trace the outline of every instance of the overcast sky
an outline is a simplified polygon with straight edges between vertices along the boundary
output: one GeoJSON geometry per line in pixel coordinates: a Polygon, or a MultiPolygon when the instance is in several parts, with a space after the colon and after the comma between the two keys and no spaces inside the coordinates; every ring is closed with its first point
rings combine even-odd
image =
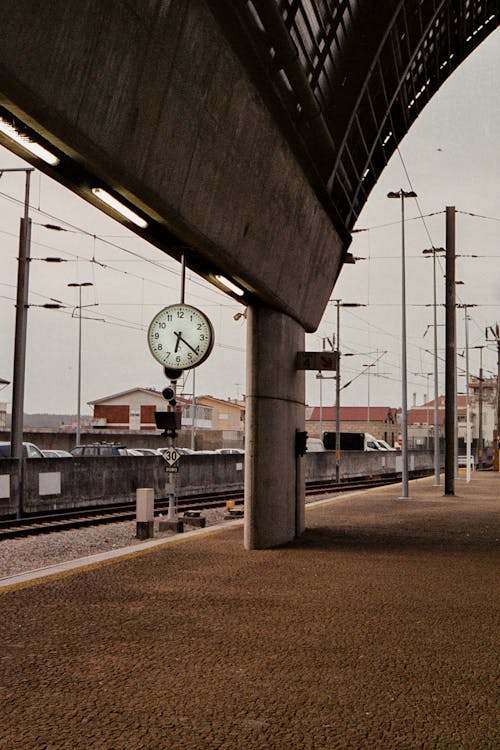
{"type": "MultiPolygon", "coordinates": [[[[359,309],[341,309],[340,349],[355,355],[342,361],[341,383],[343,404],[366,404],[370,390],[370,405],[401,405],[401,242],[400,201],[386,199],[387,192],[412,188],[418,195],[418,207],[413,199],[406,202],[407,309],[409,402],[423,403],[428,385],[432,396],[432,309],[432,260],[422,255],[423,248],[445,245],[445,206],[457,207],[457,257],[458,302],[477,306],[469,310],[470,374],[479,374],[479,350],[472,348],[485,344],[485,327],[500,322],[500,148],[500,100],[499,96],[500,38],[499,29],[483,43],[437,93],[403,141],[371,195],[356,227],[368,230],[354,234],[351,253],[364,259],[344,268],[331,297],[367,305],[359,309]]],[[[48,178],[35,171],[32,178],[31,215],[33,221],[30,277],[25,412],[76,413],[77,394],[78,320],[73,316],[78,290],[66,287],[69,283],[91,281],[94,286],[83,290],[84,317],[83,324],[82,413],[92,413],[86,402],[138,386],[164,388],[163,370],[149,354],[145,335],[150,320],[160,308],[179,300],[180,265],[48,178]],[[35,307],[53,298],[67,306],[58,311],[35,307]],[[56,232],[40,226],[46,223],[59,224],[70,231],[56,232]],[[39,259],[56,255],[66,260],[52,265],[39,259]]],[[[234,398],[245,393],[245,320],[232,317],[243,308],[188,271],[185,301],[205,310],[215,325],[216,344],[210,359],[196,370],[196,392],[234,398]]],[[[0,298],[0,377],[11,381],[12,372],[19,221],[22,214],[24,175],[4,174],[0,180],[0,231],[1,253],[0,298]]],[[[336,329],[336,306],[330,302],[317,333],[307,336],[306,349],[319,350],[336,329]]],[[[444,262],[438,270],[438,327],[441,364],[440,392],[444,392],[444,262]]],[[[307,403],[319,404],[319,382],[311,372],[307,377],[307,403]]],[[[0,148],[0,169],[28,166],[8,151],[0,148]]],[[[492,375],[496,373],[496,346],[483,350],[483,368],[492,375]]],[[[464,310],[457,310],[458,352],[465,346],[464,310]]],[[[324,381],[322,399],[325,406],[334,403],[334,381],[324,381]]],[[[0,391],[0,401],[11,402],[11,386],[0,391]]],[[[459,376],[458,391],[465,391],[464,375],[459,376]]],[[[184,391],[192,392],[191,376],[184,391]]]]}

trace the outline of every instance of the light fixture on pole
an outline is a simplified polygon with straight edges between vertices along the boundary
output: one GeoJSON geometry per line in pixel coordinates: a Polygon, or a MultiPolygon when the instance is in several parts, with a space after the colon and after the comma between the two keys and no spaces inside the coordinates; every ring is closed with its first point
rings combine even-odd
{"type": "Polygon", "coordinates": [[[401,270],[402,286],[402,498],[409,498],[408,475],[408,440],[407,417],[407,365],[406,342],[406,281],[405,258],[405,251],[404,202],[406,198],[417,198],[415,191],[405,191],[401,189],[396,192],[388,192],[387,197],[393,199],[399,199],[401,203],[401,221],[402,229],[401,242],[402,264],[401,270]]]}
{"type": "Polygon", "coordinates": [[[470,483],[471,475],[471,444],[472,442],[471,427],[470,390],[469,385],[469,332],[468,325],[469,319],[468,312],[468,308],[477,306],[474,304],[458,304],[457,308],[464,308],[465,337],[465,349],[466,371],[465,375],[466,379],[466,386],[465,390],[466,396],[466,481],[470,483]]]}
{"type": "Polygon", "coordinates": [[[438,359],[437,313],[437,291],[436,268],[436,253],[446,253],[445,248],[440,247],[438,248],[433,247],[422,251],[424,255],[428,255],[432,254],[433,262],[433,339],[434,349],[433,356],[434,378],[434,471],[435,475],[434,480],[434,486],[440,486],[440,439],[439,416],[439,406],[438,402],[439,398],[438,359]]]}
{"type": "Polygon", "coordinates": [[[340,307],[347,307],[351,308],[360,307],[365,307],[366,305],[358,303],[343,302],[341,299],[329,300],[336,303],[337,309],[337,321],[336,344],[338,355],[336,375],[336,399],[335,406],[336,428],[336,436],[335,447],[336,451],[335,472],[335,478],[336,484],[340,482],[340,455],[341,448],[340,425],[340,359],[341,355],[340,350],[340,307]]]}
{"type": "Polygon", "coordinates": [[[24,216],[20,219],[20,230],[16,306],[13,376],[11,440],[11,456],[19,460],[17,482],[17,519],[23,515],[24,481],[23,446],[25,373],[28,297],[30,249],[31,241],[31,221],[29,214],[30,179],[33,168],[10,168],[0,170],[0,176],[7,172],[25,172],[25,180],[24,216]]]}
{"type": "Polygon", "coordinates": [[[83,282],[81,283],[70,283],[66,285],[69,287],[74,287],[78,288],[79,296],[78,308],[79,316],[78,357],[78,374],[77,397],[77,420],[76,441],[76,445],[80,445],[81,425],[81,374],[82,366],[81,367],[82,356],[82,287],[88,287],[93,286],[93,282],[83,282]]]}
{"type": "Polygon", "coordinates": [[[370,368],[375,367],[375,363],[371,363],[369,364],[363,364],[362,367],[366,369],[367,373],[367,417],[368,431],[370,428],[370,368]]]}

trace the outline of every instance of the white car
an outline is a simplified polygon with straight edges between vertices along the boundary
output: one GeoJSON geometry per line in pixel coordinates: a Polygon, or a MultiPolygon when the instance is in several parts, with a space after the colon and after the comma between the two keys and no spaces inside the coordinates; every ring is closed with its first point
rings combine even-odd
{"type": "MultiPolygon", "coordinates": [[[[44,458],[42,451],[35,445],[31,443],[23,442],[23,458],[44,458]]],[[[11,442],[0,442],[0,458],[10,458],[11,454],[11,442]]]]}
{"type": "Polygon", "coordinates": [[[320,438],[308,437],[306,440],[306,452],[324,452],[325,450],[323,442],[320,438]]]}
{"type": "Polygon", "coordinates": [[[388,451],[395,451],[396,449],[390,446],[385,440],[381,439],[377,439],[376,441],[380,447],[381,450],[388,451]]]}
{"type": "Polygon", "coordinates": [[[73,458],[72,454],[67,451],[63,450],[55,449],[43,449],[42,452],[43,456],[47,458],[63,458],[68,457],[73,458]]]}

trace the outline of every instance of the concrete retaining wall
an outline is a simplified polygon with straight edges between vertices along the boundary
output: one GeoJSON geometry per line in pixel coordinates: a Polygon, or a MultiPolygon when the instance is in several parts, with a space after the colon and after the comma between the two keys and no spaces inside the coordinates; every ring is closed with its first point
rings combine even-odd
{"type": "MultiPolygon", "coordinates": [[[[162,457],[147,456],[140,456],[66,459],[24,459],[24,513],[30,513],[105,505],[114,503],[135,502],[136,490],[142,487],[153,487],[156,499],[165,497],[166,464],[162,457]]],[[[176,491],[178,497],[222,489],[242,492],[244,480],[244,455],[203,454],[198,456],[181,456],[176,491]]],[[[397,453],[380,453],[344,452],[341,463],[341,479],[401,471],[401,455],[397,453]]],[[[18,460],[3,458],[0,462],[0,518],[17,513],[17,492],[18,460]]],[[[306,482],[333,479],[335,475],[335,452],[308,453],[305,458],[306,482]]],[[[432,471],[434,455],[430,452],[416,451],[409,454],[409,471],[427,469],[432,471]]]]}

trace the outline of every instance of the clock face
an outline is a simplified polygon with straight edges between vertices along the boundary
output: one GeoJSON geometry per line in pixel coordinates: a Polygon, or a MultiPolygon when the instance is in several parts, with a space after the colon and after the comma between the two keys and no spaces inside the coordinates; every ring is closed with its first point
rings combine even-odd
{"type": "Polygon", "coordinates": [[[158,312],[150,324],[148,331],[148,344],[153,357],[165,367],[178,370],[193,368],[203,362],[209,355],[212,349],[214,340],[212,325],[207,317],[198,309],[185,304],[175,304],[167,307],[158,312]]]}

